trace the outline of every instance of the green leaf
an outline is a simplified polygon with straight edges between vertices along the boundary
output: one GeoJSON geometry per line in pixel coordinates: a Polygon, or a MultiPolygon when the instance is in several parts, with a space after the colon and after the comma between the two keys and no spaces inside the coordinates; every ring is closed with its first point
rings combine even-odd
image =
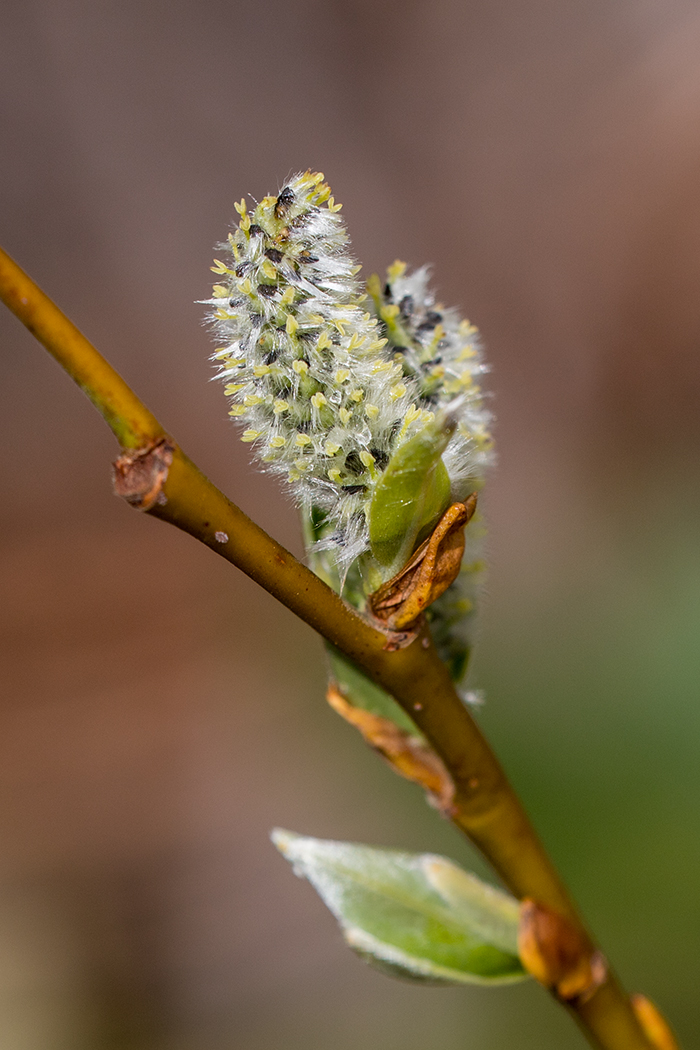
{"type": "Polygon", "coordinates": [[[340,923],[347,943],[374,965],[394,975],[415,980],[451,984],[503,984],[527,978],[517,955],[518,901],[487,885],[442,857],[429,854],[414,854],[304,837],[277,828],[272,835],[273,842],[293,865],[296,873],[309,879],[340,923]]]}
{"type": "Polygon", "coordinates": [[[381,567],[383,578],[389,579],[401,570],[417,545],[437,522],[449,505],[450,495],[450,479],[441,457],[454,431],[454,422],[441,414],[397,449],[391,458],[374,491],[367,514],[371,552],[381,567]]]}

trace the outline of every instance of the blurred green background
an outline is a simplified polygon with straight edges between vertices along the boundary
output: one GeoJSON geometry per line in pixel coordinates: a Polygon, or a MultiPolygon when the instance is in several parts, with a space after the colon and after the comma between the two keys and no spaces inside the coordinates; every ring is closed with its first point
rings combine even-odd
{"type": "MultiPolygon", "coordinates": [[[[207,362],[211,346],[195,301],[208,295],[212,246],[225,235],[236,198],[276,190],[290,172],[311,166],[326,172],[367,273],[392,261],[433,262],[435,285],[483,329],[491,358],[500,462],[486,495],[491,565],[475,677],[489,698],[479,717],[625,984],[654,997],[673,1019],[685,1050],[700,1047],[700,576],[698,448],[700,431],[700,13],[696,3],[448,0],[371,3],[367,1],[6,0],[0,15],[0,240],[122,372],[213,480],[292,550],[301,550],[294,510],[273,483],[251,471],[207,362]]],[[[111,497],[108,466],[116,447],[94,410],[18,323],[5,311],[0,314],[0,485],[0,1045],[6,1050],[358,1050],[574,1050],[586,1045],[570,1021],[533,985],[495,991],[432,989],[395,982],[368,969],[344,948],[333,920],[308,885],[294,879],[266,837],[273,824],[314,835],[437,852],[486,871],[459,836],[372,755],[324,704],[321,647],[311,633],[242,576],[184,535],[134,513],[111,497]]]]}

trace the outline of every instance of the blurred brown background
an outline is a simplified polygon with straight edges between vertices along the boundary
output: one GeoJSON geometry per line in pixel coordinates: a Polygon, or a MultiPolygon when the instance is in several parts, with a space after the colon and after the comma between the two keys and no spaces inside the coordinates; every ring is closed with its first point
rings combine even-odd
{"type": "MultiPolygon", "coordinates": [[[[273,483],[251,472],[206,359],[211,347],[196,300],[209,294],[212,246],[226,234],[236,198],[276,190],[291,171],[315,166],[329,178],[367,273],[401,256],[415,266],[432,260],[439,293],[483,328],[493,366],[500,461],[488,491],[491,566],[476,680],[489,696],[481,718],[590,919],[629,986],[654,996],[674,1019],[686,1049],[699,1046],[700,886],[700,582],[698,452],[700,420],[700,8],[689,0],[371,3],[367,1],[5,0],[0,17],[2,99],[0,240],[122,372],[207,473],[281,541],[300,551],[295,514],[273,483]]],[[[309,834],[441,852],[478,867],[469,849],[324,706],[320,646],[312,634],[238,573],[189,538],[116,502],[109,489],[112,437],[86,400],[7,311],[0,312],[2,412],[0,798],[0,1045],[7,1050],[329,1050],[575,1050],[584,1040],[536,987],[466,991],[407,986],[370,971],[343,948],[333,921],[308,886],[295,880],[266,838],[275,823],[309,834]]]]}

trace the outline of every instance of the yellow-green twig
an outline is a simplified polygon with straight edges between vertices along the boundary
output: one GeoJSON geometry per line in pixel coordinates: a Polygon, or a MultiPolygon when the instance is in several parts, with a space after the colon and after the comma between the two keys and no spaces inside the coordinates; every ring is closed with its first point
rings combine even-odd
{"type": "MultiPolygon", "coordinates": [[[[82,388],[105,419],[128,454],[123,459],[127,473],[136,452],[166,449],[165,466],[143,507],[149,513],[183,529],[242,570],[351,659],[398,700],[443,761],[456,787],[453,821],[477,845],[517,898],[530,898],[565,917],[592,951],[591,941],[569,897],[491,749],[455,691],[447,671],[426,633],[404,649],[391,653],[384,648],[386,638],[224,496],[167,436],[161,425],[99,353],[23,271],[0,248],[0,297],[82,388]]],[[[567,1004],[591,1044],[601,1050],[655,1050],[642,1031],[628,998],[611,971],[590,999],[567,1004]]]]}

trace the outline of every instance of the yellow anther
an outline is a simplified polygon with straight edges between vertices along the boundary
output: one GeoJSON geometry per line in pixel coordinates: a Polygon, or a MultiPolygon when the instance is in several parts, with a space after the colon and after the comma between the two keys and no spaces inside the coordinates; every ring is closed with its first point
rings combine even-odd
{"type": "Polygon", "coordinates": [[[379,413],[379,409],[377,405],[368,402],[365,406],[365,414],[368,418],[373,419],[377,417],[379,413]]]}
{"type": "Polygon", "coordinates": [[[329,456],[334,456],[341,450],[341,446],[337,443],[332,441],[327,441],[324,446],[324,452],[329,456]]]}
{"type": "Polygon", "coordinates": [[[287,317],[285,327],[287,335],[291,337],[296,333],[299,327],[298,321],[294,315],[288,313],[287,317]]]}
{"type": "Polygon", "coordinates": [[[311,444],[311,438],[306,434],[301,433],[296,435],[295,441],[295,445],[300,448],[303,448],[311,444]]]}
{"type": "Polygon", "coordinates": [[[285,443],[286,443],[284,438],[280,436],[276,436],[271,439],[269,443],[271,447],[276,449],[284,447],[285,443]]]}
{"type": "Polygon", "coordinates": [[[212,291],[214,296],[220,298],[225,298],[228,294],[227,290],[225,286],[218,284],[212,285],[212,291]]]}
{"type": "Polygon", "coordinates": [[[247,295],[251,294],[253,290],[251,282],[249,278],[245,278],[239,286],[241,292],[247,295]]]}
{"type": "Polygon", "coordinates": [[[291,285],[286,288],[284,292],[280,298],[280,304],[283,306],[287,306],[291,305],[294,300],[295,294],[294,288],[291,285]]]}
{"type": "Polygon", "coordinates": [[[275,399],[273,406],[273,410],[275,414],[280,414],[288,411],[290,407],[289,403],[281,399],[275,399]]]}
{"type": "Polygon", "coordinates": [[[319,410],[323,405],[327,404],[327,400],[324,394],[319,391],[312,396],[310,400],[313,407],[319,410]]]}
{"type": "Polygon", "coordinates": [[[261,432],[255,429],[248,429],[243,432],[240,440],[247,443],[251,442],[255,440],[259,437],[261,432]]]}
{"type": "Polygon", "coordinates": [[[401,397],[406,393],[406,386],[402,383],[398,383],[393,386],[390,390],[390,396],[394,401],[401,397]]]}
{"type": "Polygon", "coordinates": [[[345,382],[349,379],[351,374],[349,370],[344,368],[336,370],[334,377],[336,383],[341,384],[345,382]]]}
{"type": "Polygon", "coordinates": [[[375,460],[371,453],[366,450],[362,450],[359,454],[360,459],[365,466],[369,468],[375,464],[375,460]]]}
{"type": "Polygon", "coordinates": [[[343,425],[347,426],[350,421],[351,417],[351,413],[348,409],[344,408],[339,408],[339,417],[343,425]]]}
{"type": "Polygon", "coordinates": [[[252,407],[257,405],[263,402],[264,398],[257,395],[247,395],[244,399],[244,405],[247,407],[252,407]]]}
{"type": "Polygon", "coordinates": [[[235,202],[234,205],[236,212],[242,216],[245,216],[247,212],[247,207],[246,203],[245,198],[242,198],[240,202],[235,202]]]}
{"type": "Polygon", "coordinates": [[[336,468],[333,468],[328,471],[328,476],[331,481],[337,484],[340,483],[342,476],[340,470],[336,468]]]}
{"type": "Polygon", "coordinates": [[[224,395],[229,396],[233,395],[239,391],[243,388],[244,384],[226,384],[224,388],[224,395]]]}
{"type": "Polygon", "coordinates": [[[364,390],[358,388],[351,390],[348,396],[352,400],[358,403],[363,400],[364,396],[364,390]]]}
{"type": "Polygon", "coordinates": [[[272,369],[267,365],[258,365],[253,368],[253,374],[257,377],[261,377],[270,373],[272,369]]]}
{"type": "Polygon", "coordinates": [[[320,351],[332,347],[332,342],[327,332],[323,331],[320,335],[315,348],[320,351]]]}
{"type": "Polygon", "coordinates": [[[294,360],[292,364],[293,371],[299,375],[308,373],[308,369],[309,367],[307,362],[303,360],[294,360]]]}
{"type": "Polygon", "coordinates": [[[387,275],[390,283],[403,276],[407,268],[407,264],[399,260],[395,260],[393,264],[387,269],[387,275]]]}
{"type": "Polygon", "coordinates": [[[233,271],[226,267],[224,263],[217,259],[214,259],[214,265],[210,268],[212,272],[219,274],[232,274],[233,271]]]}
{"type": "Polygon", "coordinates": [[[277,276],[277,271],[273,263],[267,258],[260,268],[262,273],[267,277],[274,280],[277,276]]]}
{"type": "Polygon", "coordinates": [[[228,413],[229,416],[235,418],[244,415],[246,411],[244,407],[239,405],[231,408],[228,413]]]}

